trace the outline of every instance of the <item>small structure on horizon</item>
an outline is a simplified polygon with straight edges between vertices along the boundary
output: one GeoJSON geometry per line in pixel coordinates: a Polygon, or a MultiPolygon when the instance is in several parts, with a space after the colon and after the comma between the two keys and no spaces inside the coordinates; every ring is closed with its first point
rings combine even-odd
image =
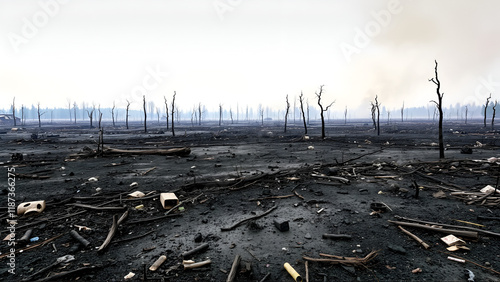
{"type": "MultiPolygon", "coordinates": [[[[6,114],[0,113],[0,125],[14,125],[14,118],[12,114],[6,114]]],[[[21,119],[16,117],[16,124],[20,124],[21,123],[21,119]]]]}

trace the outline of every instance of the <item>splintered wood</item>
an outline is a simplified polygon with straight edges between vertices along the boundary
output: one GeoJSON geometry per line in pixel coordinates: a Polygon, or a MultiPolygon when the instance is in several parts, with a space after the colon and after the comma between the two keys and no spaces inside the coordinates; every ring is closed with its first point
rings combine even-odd
{"type": "Polygon", "coordinates": [[[313,258],[305,256],[303,256],[303,259],[307,261],[322,262],[324,262],[332,264],[340,264],[350,266],[365,266],[378,255],[379,251],[371,251],[371,252],[364,257],[365,258],[352,257],[348,257],[332,255],[320,253],[319,255],[327,258],[313,258]]]}

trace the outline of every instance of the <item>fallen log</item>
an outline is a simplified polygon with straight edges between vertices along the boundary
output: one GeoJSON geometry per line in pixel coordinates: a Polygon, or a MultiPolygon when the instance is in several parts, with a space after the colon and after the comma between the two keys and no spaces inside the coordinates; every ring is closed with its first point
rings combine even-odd
{"type": "Polygon", "coordinates": [[[303,256],[303,259],[307,261],[321,262],[325,262],[333,264],[340,264],[354,266],[363,266],[373,259],[378,255],[378,251],[372,251],[363,258],[353,257],[347,257],[339,256],[324,254],[320,254],[320,256],[328,257],[326,258],[313,258],[305,256],[303,256]]]}
{"type": "Polygon", "coordinates": [[[103,152],[105,154],[120,154],[143,155],[152,155],[175,156],[186,156],[190,154],[192,150],[188,147],[177,148],[165,149],[130,149],[132,150],[124,149],[120,149],[108,147],[106,147],[103,152]]]}
{"type": "Polygon", "coordinates": [[[446,227],[456,228],[473,231],[480,233],[486,234],[498,237],[500,237],[500,233],[497,233],[476,228],[466,226],[462,226],[446,224],[437,223],[433,222],[429,222],[415,219],[398,216],[394,216],[399,219],[401,219],[409,221],[418,222],[423,224],[436,225],[446,227]]]}
{"type": "Polygon", "coordinates": [[[231,230],[235,228],[241,224],[247,221],[259,218],[264,216],[268,214],[273,211],[273,210],[277,208],[277,206],[274,206],[265,212],[259,215],[254,216],[240,221],[236,223],[229,227],[223,227],[222,226],[221,231],[227,231],[231,230]]]}
{"type": "Polygon", "coordinates": [[[397,221],[388,220],[388,222],[398,225],[406,226],[424,229],[443,233],[451,234],[459,236],[463,236],[477,239],[478,237],[478,233],[473,231],[458,230],[454,229],[450,229],[440,228],[422,224],[397,221]]]}

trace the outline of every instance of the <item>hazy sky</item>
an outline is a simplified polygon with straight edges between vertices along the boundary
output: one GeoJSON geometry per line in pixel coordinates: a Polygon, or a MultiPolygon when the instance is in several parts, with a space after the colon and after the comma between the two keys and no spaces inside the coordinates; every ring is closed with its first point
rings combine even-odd
{"type": "Polygon", "coordinates": [[[40,0],[36,1],[0,0],[0,108],[8,108],[15,96],[17,106],[40,103],[42,107],[67,107],[68,101],[85,102],[108,107],[115,101],[117,106],[124,107],[126,98],[132,102],[131,108],[139,109],[142,105],[142,94],[162,108],[164,95],[170,101],[173,91],[177,91],[177,105],[186,110],[200,103],[214,110],[221,102],[226,109],[238,105],[285,107],[285,95],[289,95],[291,101],[303,91],[310,104],[316,105],[314,93],[321,85],[325,85],[323,99],[327,102],[336,100],[333,109],[340,112],[347,106],[350,110],[361,109],[368,114],[370,101],[377,95],[384,107],[399,109],[404,101],[407,106],[429,105],[429,101],[436,98],[435,86],[427,80],[434,76],[434,59],[438,60],[445,105],[472,103],[481,104],[491,91],[494,99],[500,97],[500,1],[431,0],[405,1],[352,0],[348,1],[318,0],[208,0],[72,1],[40,0]]]}

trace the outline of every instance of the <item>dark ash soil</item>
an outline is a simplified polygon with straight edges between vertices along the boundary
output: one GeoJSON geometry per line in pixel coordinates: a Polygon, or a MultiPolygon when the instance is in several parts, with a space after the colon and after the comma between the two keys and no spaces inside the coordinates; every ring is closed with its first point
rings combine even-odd
{"type": "Polygon", "coordinates": [[[384,126],[379,137],[369,125],[353,123],[329,127],[326,139],[320,140],[320,129],[316,124],[309,128],[309,138],[303,138],[303,128],[292,125],[284,135],[282,125],[237,124],[220,127],[179,125],[174,137],[163,128],[153,128],[145,135],[138,124],[134,129],[104,128],[104,145],[124,149],[162,149],[189,147],[192,152],[188,156],[123,155],[77,158],[70,156],[89,148],[95,151],[99,130],[60,125],[39,129],[30,127],[13,131],[8,128],[2,129],[0,158],[4,171],[0,179],[1,237],[8,235],[8,170],[15,169],[15,204],[45,199],[47,208],[41,213],[17,217],[15,247],[18,252],[31,245],[36,247],[15,254],[15,274],[10,273],[8,240],[1,243],[0,281],[42,280],[63,272],[79,270],[55,280],[62,281],[121,281],[131,272],[136,275],[128,281],[154,280],[159,281],[226,281],[234,258],[238,254],[242,257],[235,281],[260,281],[269,273],[266,281],[294,281],[282,265],[289,262],[305,280],[305,257],[321,258],[320,253],[348,257],[364,257],[374,250],[379,254],[364,265],[356,267],[308,261],[309,281],[467,281],[469,270],[475,275],[474,281],[500,281],[500,237],[480,233],[478,238],[461,237],[469,249],[450,253],[440,238],[447,234],[413,227],[404,227],[432,246],[427,250],[387,220],[397,220],[395,216],[476,228],[500,233],[500,220],[482,219],[477,216],[500,217],[500,196],[467,204],[475,198],[452,197],[452,191],[477,192],[487,185],[498,185],[500,160],[487,162],[489,157],[499,157],[500,133],[481,128],[481,124],[449,124],[445,126],[446,159],[438,160],[437,125],[430,123],[406,122],[384,126]],[[106,249],[98,253],[97,249],[105,240],[115,215],[121,216],[125,210],[94,210],[74,204],[114,207],[125,206],[129,213],[106,249]],[[176,192],[184,210],[174,209],[167,218],[154,219],[168,212],[161,206],[158,195],[162,192],[176,192]],[[209,248],[186,258],[196,261],[212,260],[210,265],[190,270],[183,270],[181,253],[207,243],[209,248]],[[248,221],[228,231],[220,230],[241,220],[261,214],[273,207],[277,207],[264,217],[248,221]],[[91,243],[85,248],[68,233],[73,229],[91,243]],[[30,227],[37,242],[24,243],[18,240],[30,227]],[[352,235],[350,240],[322,239],[324,233],[352,235]],[[155,272],[147,270],[162,254],[167,256],[165,263],[155,272]],[[282,232],[272,223],[276,219],[289,221],[289,231],[282,232]],[[144,199],[128,200],[127,193],[141,191],[151,196],[144,199]],[[373,213],[371,203],[383,203],[391,209],[384,212],[373,213]],[[53,265],[58,257],[74,255],[74,261],[53,265]],[[345,178],[349,183],[313,176],[320,174],[345,178]],[[450,254],[467,259],[466,264],[446,259],[450,254]],[[463,146],[472,147],[472,154],[461,154],[463,146]],[[23,154],[23,160],[11,160],[14,153],[23,154]],[[433,197],[438,191],[444,191],[445,198],[433,197]],[[35,245],[59,235],[56,239],[39,246],[35,245]],[[420,187],[417,199],[414,181],[420,187]],[[480,224],[484,227],[461,222],[457,220],[480,224]],[[418,267],[422,272],[412,273],[418,267]]]}

